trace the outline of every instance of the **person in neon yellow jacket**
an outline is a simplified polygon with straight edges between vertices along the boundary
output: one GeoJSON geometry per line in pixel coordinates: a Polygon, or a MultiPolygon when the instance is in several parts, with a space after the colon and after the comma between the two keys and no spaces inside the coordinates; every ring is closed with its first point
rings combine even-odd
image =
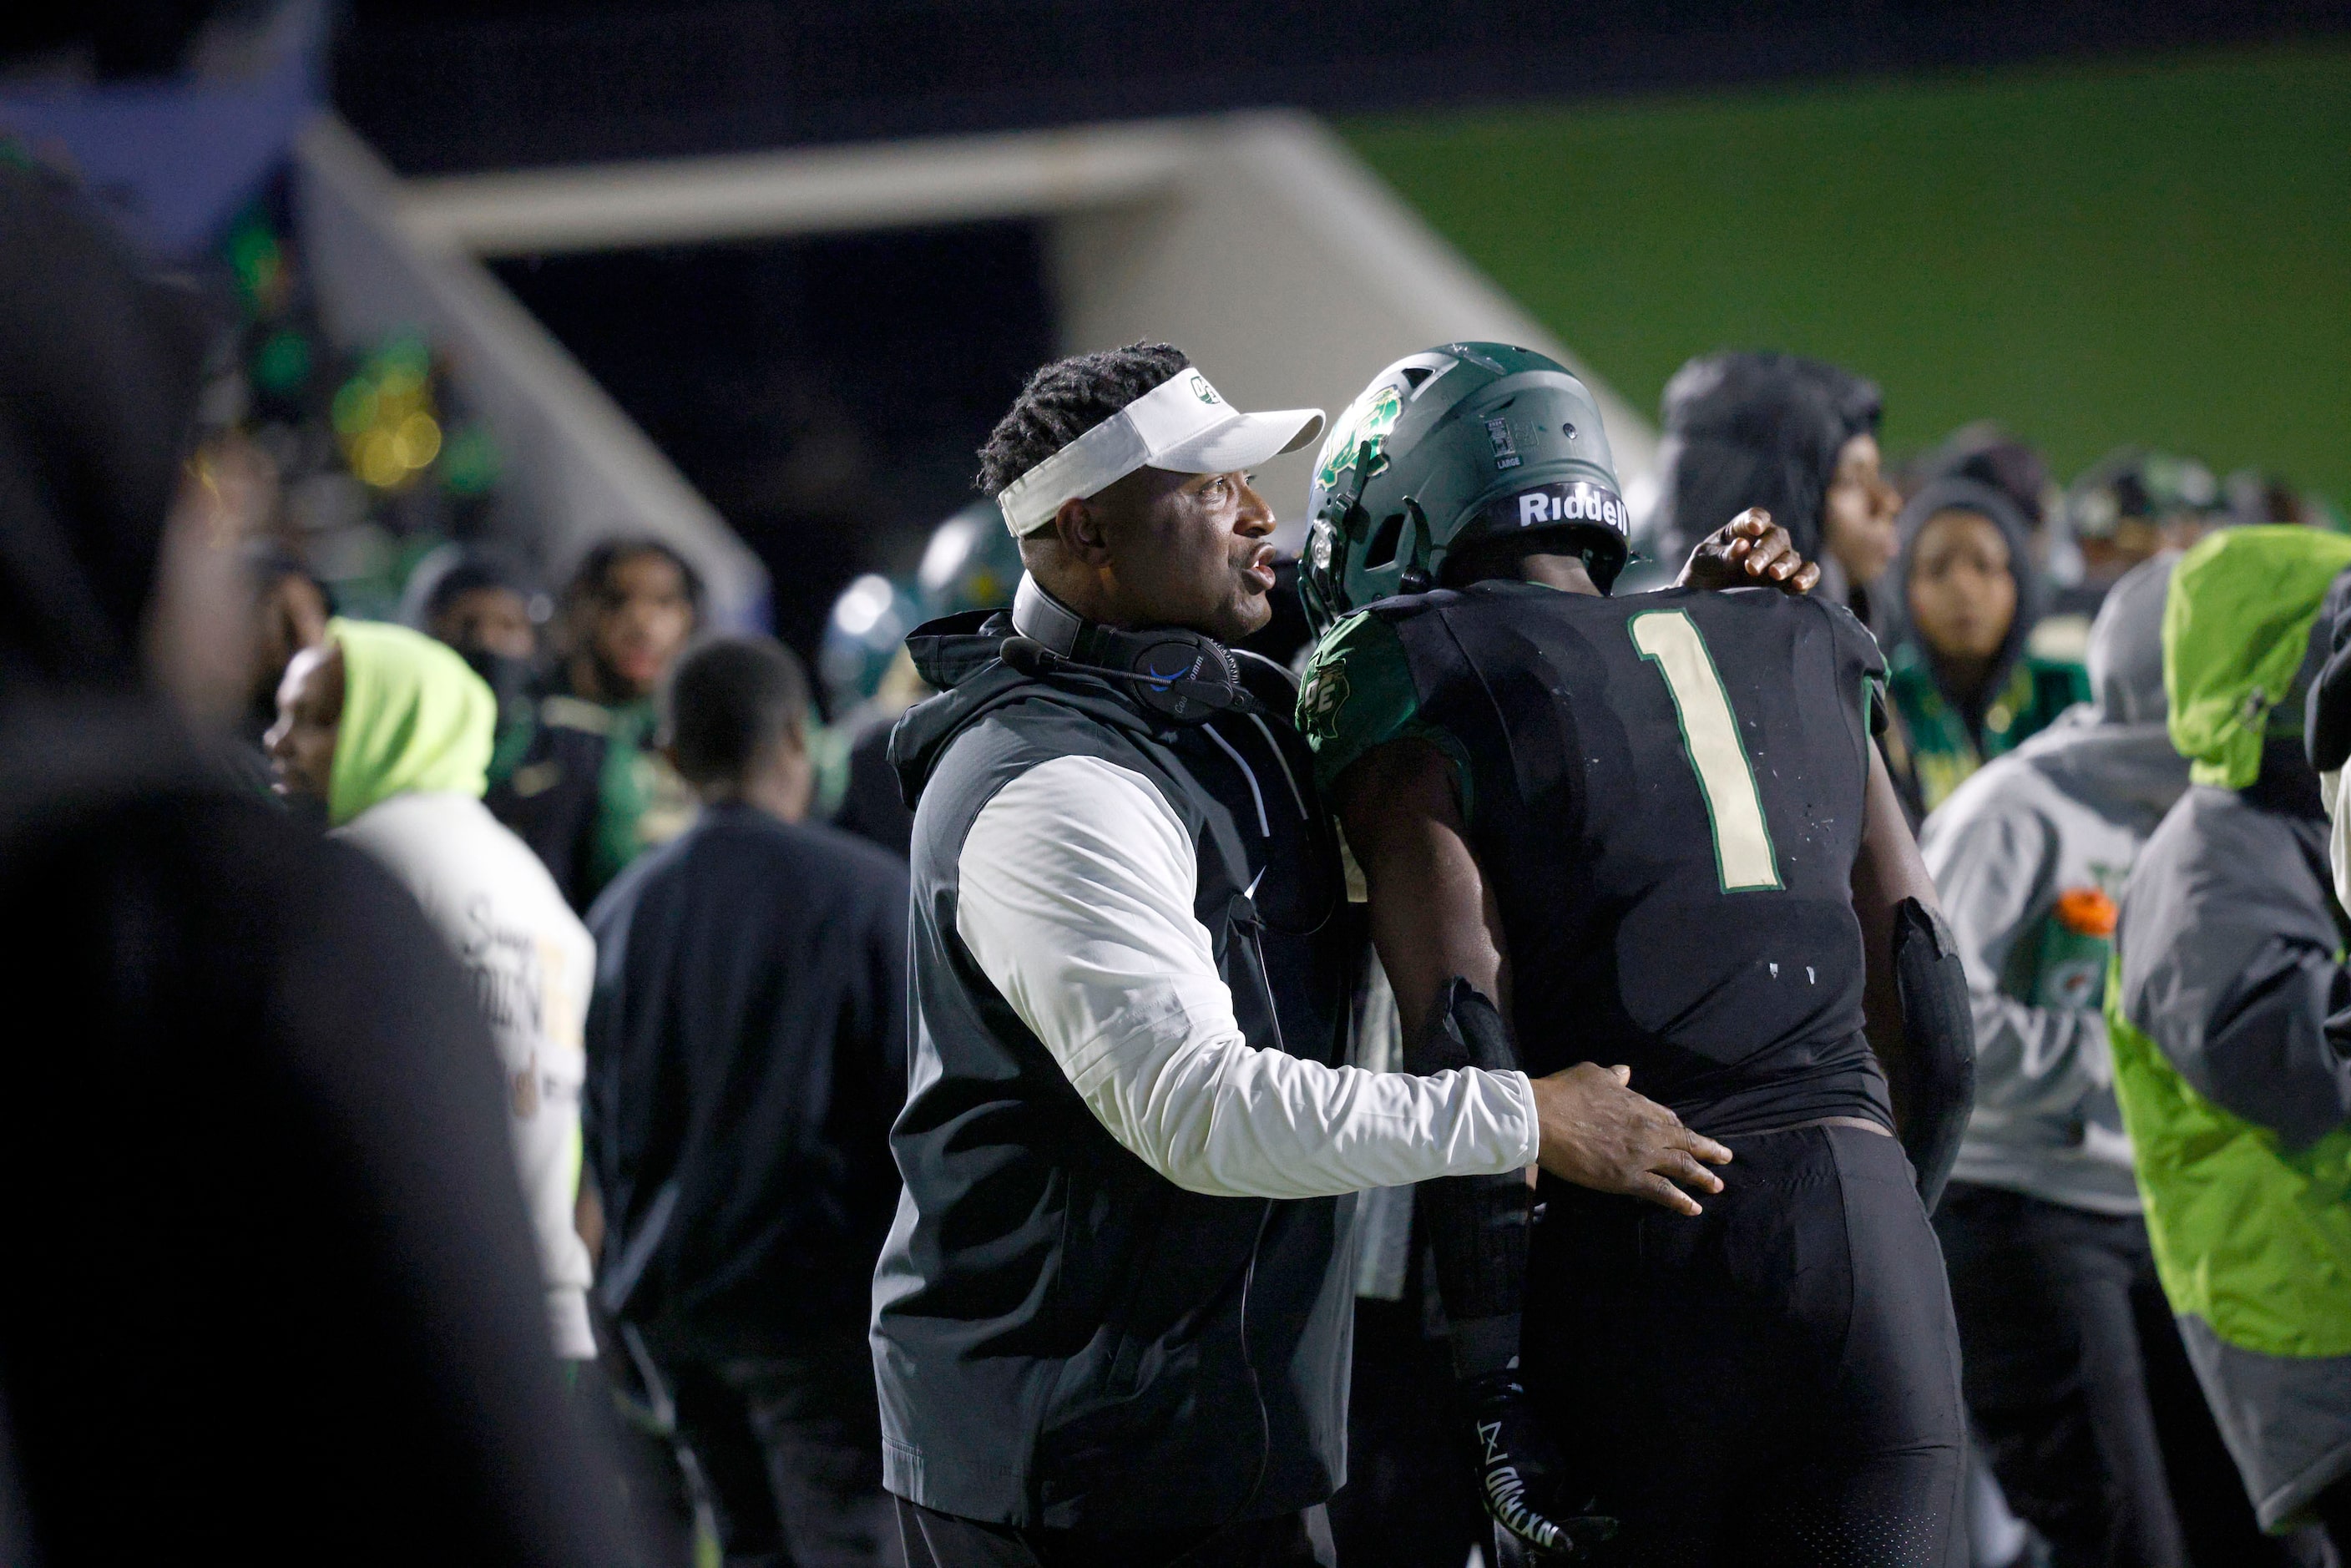
{"type": "Polygon", "coordinates": [[[2343,961],[2346,921],[2332,889],[2319,779],[2303,751],[2304,695],[2327,645],[2312,629],[2330,583],[2351,564],[2351,538],[2295,527],[2247,527],[2210,537],[2183,557],[2168,589],[2163,629],[2172,743],[2191,761],[2191,785],[2141,852],[2124,891],[2106,1005],[2116,1090],[2131,1140],[2157,1267],[2201,1383],[2263,1527],[2274,1533],[2322,1521],[2340,1548],[2351,1547],[2351,971],[2343,961]]]}
{"type": "Polygon", "coordinates": [[[591,1265],[572,1218],[580,1166],[580,1092],[585,1074],[583,1020],[593,977],[593,941],[537,857],[481,803],[497,707],[492,691],[455,652],[421,633],[390,624],[334,619],[322,643],[296,656],[278,690],[278,718],[266,738],[280,792],[324,800],[330,830],[381,862],[411,894],[461,961],[499,1048],[519,1176],[538,1240],[555,1352],[566,1361],[593,1360],[595,1350],[586,1303],[591,1265]]]}

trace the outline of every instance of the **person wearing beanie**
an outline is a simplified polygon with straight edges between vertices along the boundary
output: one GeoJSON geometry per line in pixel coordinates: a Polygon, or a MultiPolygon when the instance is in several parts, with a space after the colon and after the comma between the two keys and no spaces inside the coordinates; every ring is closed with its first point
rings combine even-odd
{"type": "Polygon", "coordinates": [[[2139,566],[2109,593],[2089,635],[2090,699],[1970,778],[1929,821],[1920,842],[1968,974],[1977,1051],[1975,1109],[1935,1223],[1949,1271],[1961,1342],[1964,1388],[1980,1443],[2009,1503],[2050,1542],[2059,1562],[2283,1563],[2283,1547],[2261,1536],[2165,1307],[2113,1088],[2102,1003],[2116,897],[2141,846],[2188,784],[2188,764],[2170,745],[2163,685],[2161,622],[2175,553],[2139,566]]]}
{"type": "Polygon", "coordinates": [[[1934,810],[1986,760],[2012,749],[2091,693],[2081,665],[2033,655],[2026,646],[2041,609],[2040,579],[2032,569],[2024,516],[2003,492],[1972,480],[1948,477],[1925,486],[1903,510],[1899,530],[1902,546],[1891,580],[1897,591],[1903,631],[1890,654],[1888,693],[1896,721],[1886,736],[1887,757],[1910,810],[1921,819],[1934,810]]]}
{"type": "Polygon", "coordinates": [[[488,687],[451,648],[404,627],[337,618],[320,645],[297,654],[279,690],[279,716],[267,743],[283,792],[324,800],[329,830],[375,860],[409,891],[464,967],[498,1046],[518,1172],[539,1245],[553,1348],[565,1362],[590,1363],[596,1354],[585,1301],[591,1265],[573,1219],[581,1159],[580,1096],[585,1072],[582,1027],[593,977],[594,944],[536,856],[482,805],[497,705],[488,687]]]}
{"type": "Polygon", "coordinates": [[[1867,591],[1894,558],[1899,496],[1883,476],[1877,439],[1881,399],[1876,384],[1833,365],[1785,353],[1734,351],[1693,358],[1669,382],[1662,402],[1661,495],[1646,552],[1662,561],[1677,562],[1723,519],[1752,506],[1789,530],[1796,552],[1821,564],[1823,579],[1814,592],[1854,610],[1865,624],[1876,622],[1867,591]]]}
{"type": "Polygon", "coordinates": [[[2105,1003],[2116,1097],[2132,1143],[2156,1265],[2186,1347],[2262,1528],[2277,1534],[2314,1521],[2325,1527],[2338,1553],[2351,1547],[2351,972],[2343,960],[2345,915],[2331,886],[2324,786],[2305,747],[2305,696],[2332,649],[2321,604],[2351,561],[2351,538],[2291,525],[2221,530],[2182,556],[2168,591],[2162,639],[2170,739],[2190,763],[2190,785],[2140,852],[2123,892],[2105,1003]]]}

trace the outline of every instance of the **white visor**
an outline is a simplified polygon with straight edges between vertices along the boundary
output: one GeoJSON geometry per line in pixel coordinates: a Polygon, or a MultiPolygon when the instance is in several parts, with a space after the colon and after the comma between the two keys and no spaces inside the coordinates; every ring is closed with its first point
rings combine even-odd
{"type": "Polygon", "coordinates": [[[1176,473],[1210,474],[1239,470],[1311,444],[1323,427],[1323,413],[1313,408],[1248,414],[1231,409],[1198,371],[1186,368],[1029,470],[998,495],[998,502],[1014,538],[1025,537],[1048,527],[1065,500],[1093,496],[1135,470],[1148,466],[1176,473]]]}

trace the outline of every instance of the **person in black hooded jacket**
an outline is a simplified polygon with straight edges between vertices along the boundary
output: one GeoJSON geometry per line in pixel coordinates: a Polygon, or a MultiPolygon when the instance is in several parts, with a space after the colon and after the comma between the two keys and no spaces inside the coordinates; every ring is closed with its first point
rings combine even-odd
{"type": "Polygon", "coordinates": [[[1883,476],[1877,439],[1881,396],[1876,384],[1831,364],[1780,352],[1727,351],[1691,359],[1670,380],[1661,403],[1660,496],[1644,551],[1657,562],[1678,563],[1723,518],[1757,507],[1789,531],[1795,552],[1821,563],[1822,579],[1814,593],[1848,607],[1873,628],[1884,616],[1867,594],[1895,555],[1898,495],[1883,476]]]}
{"type": "Polygon", "coordinates": [[[208,333],[190,295],[151,279],[77,194],[36,170],[0,166],[0,901],[18,914],[0,976],[17,1009],[58,1019],[13,1035],[0,1101],[0,1182],[11,1195],[9,1286],[0,1303],[0,1542],[11,1563],[494,1561],[551,1565],[620,1562],[596,1459],[557,1381],[486,1027],[455,966],[409,900],[354,852],[312,841],[217,771],[183,714],[233,727],[248,681],[237,517],[205,483],[205,447],[190,443],[208,333]]]}

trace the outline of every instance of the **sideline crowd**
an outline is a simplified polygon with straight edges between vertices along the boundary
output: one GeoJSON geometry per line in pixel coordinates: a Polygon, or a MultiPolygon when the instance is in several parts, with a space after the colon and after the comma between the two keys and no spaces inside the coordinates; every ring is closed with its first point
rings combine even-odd
{"type": "MultiPolygon", "coordinates": [[[[943,522],[912,581],[852,584],[830,629],[819,681],[775,640],[712,628],[695,566],[657,538],[601,542],[551,598],[526,559],[489,542],[449,545],[416,569],[396,622],[348,619],[298,559],[245,543],[235,496],[206,483],[202,312],[136,267],[46,180],[0,168],[0,878],[37,922],[10,960],[19,995],[70,990],[82,1021],[0,1101],[0,1165],[26,1200],[31,1289],[0,1304],[0,1526],[57,1562],[298,1531],[311,1546],[372,1532],[359,1556],[475,1551],[537,1563],[901,1563],[868,1331],[901,1177],[890,1134],[910,1090],[910,814],[887,753],[894,721],[932,691],[906,648],[1010,605],[1023,557],[992,498],[943,522]]],[[[1725,520],[1760,507],[1885,650],[1883,756],[1965,966],[1976,1055],[1974,1110],[1934,1219],[1959,1334],[1979,1563],[2319,1564],[2351,1547],[2351,994],[2341,768],[2351,748],[2351,538],[2318,501],[2174,454],[2126,448],[2062,486],[2029,443],[1986,423],[1896,465],[1878,447],[1879,392],[1856,373],[1778,353],[1697,358],[1666,389],[1658,495],[1618,594],[1656,586],[1725,520]]],[[[1355,1204],[1348,1474],[1327,1515],[1339,1561],[1448,1568],[1493,1547],[1447,1346],[1426,1199],[1399,1186],[1355,1204]]],[[[1384,984],[1360,985],[1349,1061],[1395,1071],[1406,1048],[1384,984]]],[[[1295,671],[1310,651],[1303,619],[1280,615],[1240,646],[1295,671]]]]}

